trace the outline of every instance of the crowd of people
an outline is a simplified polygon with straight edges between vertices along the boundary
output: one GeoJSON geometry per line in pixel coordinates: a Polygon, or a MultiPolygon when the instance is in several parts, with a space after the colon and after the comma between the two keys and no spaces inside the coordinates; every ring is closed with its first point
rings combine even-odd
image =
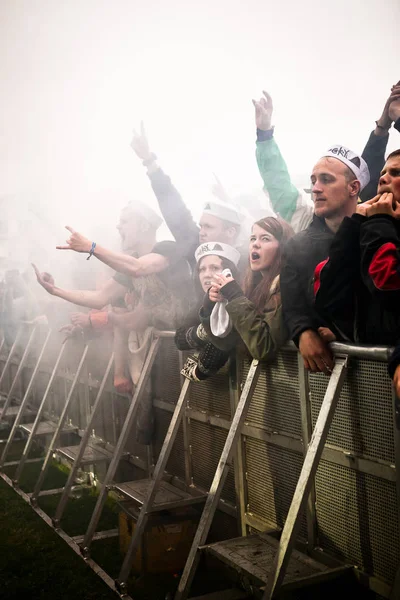
{"type": "MultiPolygon", "coordinates": [[[[396,346],[388,369],[400,396],[400,311],[396,302],[400,295],[400,149],[385,157],[390,128],[400,131],[400,80],[392,89],[362,153],[351,150],[339,144],[331,146],[311,169],[311,193],[297,189],[293,183],[274,136],[272,99],[266,91],[258,102],[253,99],[256,127],[256,158],[269,208],[249,202],[246,206],[228,196],[220,184],[206,202],[198,225],[168,175],[163,171],[150,147],[144,128],[133,136],[132,148],[146,170],[162,216],[175,241],[155,241],[162,219],[153,209],[139,201],[133,201],[123,209],[118,226],[121,239],[121,252],[115,252],[69,227],[69,240],[58,250],[72,250],[102,262],[114,271],[114,275],[94,290],[74,290],[58,288],[53,276],[34,267],[38,283],[51,295],[92,310],[74,314],[66,333],[113,331],[114,385],[119,392],[131,393],[138,381],[155,330],[174,330],[177,348],[192,353],[182,370],[184,376],[200,384],[223,368],[232,354],[238,351],[263,361],[270,361],[288,340],[293,340],[303,358],[305,367],[314,372],[331,373],[335,361],[329,346],[331,341],[396,346]],[[254,223],[248,228],[249,214],[254,223]]],[[[150,444],[152,428],[150,390],[139,415],[140,440],[150,444]]]]}

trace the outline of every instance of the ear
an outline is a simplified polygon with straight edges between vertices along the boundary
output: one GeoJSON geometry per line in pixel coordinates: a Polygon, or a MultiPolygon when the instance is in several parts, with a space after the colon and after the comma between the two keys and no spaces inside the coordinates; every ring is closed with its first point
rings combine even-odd
{"type": "Polygon", "coordinates": [[[232,241],[237,237],[237,229],[233,226],[231,226],[227,228],[226,231],[227,232],[229,236],[232,241]]]}
{"type": "Polygon", "coordinates": [[[357,180],[355,180],[349,183],[350,193],[350,194],[352,197],[359,196],[361,186],[359,181],[357,180]]]}

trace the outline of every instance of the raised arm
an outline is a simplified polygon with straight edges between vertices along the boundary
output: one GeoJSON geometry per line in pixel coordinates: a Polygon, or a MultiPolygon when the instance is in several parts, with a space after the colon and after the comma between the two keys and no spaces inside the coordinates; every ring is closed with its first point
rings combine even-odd
{"type": "Polygon", "coordinates": [[[51,295],[56,296],[74,304],[91,308],[100,309],[109,304],[115,301],[126,293],[126,288],[113,279],[108,280],[100,289],[95,291],[87,290],[65,290],[56,286],[53,277],[48,273],[41,273],[37,267],[33,265],[36,275],[38,283],[51,295]]]}
{"type": "Polygon", "coordinates": [[[149,145],[143,124],[142,122],[140,135],[135,132],[131,143],[131,147],[147,169],[147,173],[150,179],[152,187],[158,202],[161,212],[168,227],[177,242],[181,246],[183,255],[187,256],[191,255],[198,244],[199,229],[177,189],[175,188],[170,179],[157,164],[155,154],[150,151],[149,145]]]}
{"type": "Polygon", "coordinates": [[[139,258],[136,258],[123,253],[116,252],[94,243],[68,225],[66,228],[71,234],[65,246],[57,246],[57,249],[66,250],[72,250],[81,253],[87,253],[94,256],[107,265],[119,272],[132,277],[140,277],[161,272],[165,270],[169,265],[169,258],[156,253],[150,253],[139,258]]]}
{"type": "Polygon", "coordinates": [[[270,95],[264,90],[264,97],[258,101],[253,100],[255,111],[255,120],[257,129],[256,156],[258,168],[264,184],[264,188],[268,193],[273,210],[293,226],[295,233],[305,228],[311,220],[313,212],[313,205],[312,200],[300,192],[292,182],[285,162],[277,145],[274,138],[274,130],[272,123],[273,103],[270,95]]]}
{"type": "Polygon", "coordinates": [[[381,116],[376,122],[375,130],[371,134],[363,151],[362,155],[368,166],[370,174],[370,181],[360,194],[361,201],[365,201],[375,197],[379,180],[380,174],[385,162],[385,154],[389,137],[389,130],[393,122],[397,122],[400,117],[400,112],[398,112],[400,93],[400,80],[392,88],[389,96],[384,106],[381,116]]]}

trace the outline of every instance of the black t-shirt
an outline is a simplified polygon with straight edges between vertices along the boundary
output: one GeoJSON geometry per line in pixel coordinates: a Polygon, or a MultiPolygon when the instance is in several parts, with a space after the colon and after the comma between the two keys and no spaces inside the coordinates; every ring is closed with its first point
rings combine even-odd
{"type": "MultiPolygon", "coordinates": [[[[152,253],[159,254],[169,259],[169,266],[163,271],[156,274],[169,290],[175,295],[179,297],[187,297],[189,302],[193,296],[191,273],[190,267],[186,259],[181,256],[178,246],[174,241],[167,240],[156,243],[151,252],[152,253]]],[[[128,289],[132,289],[132,277],[125,274],[116,272],[113,279],[128,289]]]]}

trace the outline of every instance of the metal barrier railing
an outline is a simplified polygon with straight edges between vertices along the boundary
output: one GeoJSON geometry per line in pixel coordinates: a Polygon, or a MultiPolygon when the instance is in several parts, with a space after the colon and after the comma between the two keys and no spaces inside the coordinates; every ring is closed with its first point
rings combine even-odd
{"type": "MultiPolygon", "coordinates": [[[[310,381],[312,390],[311,397],[322,395],[320,388],[324,387],[324,376],[308,375],[304,370],[300,357],[297,361],[297,372],[299,384],[299,398],[301,422],[299,426],[300,436],[298,434],[289,436],[284,430],[275,430],[261,425],[251,417],[243,425],[241,449],[252,440],[259,442],[259,446],[268,448],[273,447],[303,455],[312,439],[312,433],[316,419],[314,414],[320,406],[310,399],[310,381]]],[[[384,481],[391,485],[390,490],[395,489],[396,506],[390,510],[397,516],[396,530],[392,536],[394,541],[400,529],[398,509],[400,505],[400,491],[398,479],[398,467],[400,463],[399,420],[400,408],[398,399],[392,394],[393,427],[391,432],[386,432],[393,436],[394,450],[393,461],[356,452],[330,444],[329,440],[322,453],[322,458],[324,462],[362,474],[366,477],[384,481]]],[[[190,431],[194,424],[207,424],[207,431],[220,430],[228,431],[230,424],[229,420],[223,418],[215,411],[205,410],[199,407],[205,402],[201,397],[201,402],[196,400],[196,388],[194,388],[193,395],[187,406],[184,421],[184,426],[189,428],[189,435],[192,435],[192,450],[197,431],[190,431]]],[[[391,353],[391,348],[371,346],[359,346],[336,343],[332,343],[330,347],[336,356],[346,356],[357,365],[365,361],[371,364],[371,372],[379,368],[372,363],[386,363],[391,353]]],[[[247,488],[244,492],[239,485],[236,491],[236,501],[240,515],[239,522],[243,521],[242,534],[249,527],[255,528],[263,526],[263,517],[251,512],[251,506],[247,506],[249,498],[254,494],[254,490],[248,488],[257,484],[253,479],[251,483],[248,479],[243,485],[247,488]]],[[[311,549],[315,549],[317,542],[321,544],[317,531],[317,525],[321,519],[321,512],[317,516],[316,503],[321,495],[321,482],[319,486],[319,491],[315,492],[315,471],[311,478],[310,495],[306,511],[307,517],[307,538],[311,549]]],[[[388,597],[389,581],[390,577],[381,575],[383,571],[370,573],[370,584],[371,588],[388,597]]],[[[379,381],[371,376],[371,388],[378,398],[383,397],[387,398],[389,393],[390,381],[379,381]]],[[[21,406],[26,406],[35,379],[40,371],[41,357],[35,364],[32,375],[22,399],[21,406]]],[[[0,379],[0,384],[4,385],[6,373],[13,361],[13,357],[18,346],[17,339],[6,359],[0,379]]],[[[65,348],[63,345],[42,399],[47,399],[65,348]]],[[[173,403],[162,399],[155,399],[154,405],[159,410],[170,414],[173,409],[173,403]]],[[[267,590],[272,593],[276,586],[281,580],[281,568],[278,564],[276,571],[277,575],[271,579],[267,590]]],[[[15,480],[17,483],[30,449],[30,444],[24,453],[15,480]]],[[[223,498],[219,505],[229,514],[233,514],[233,505],[223,498]]],[[[19,378],[28,359],[29,348],[28,352],[24,354],[18,366],[23,365],[16,370],[19,378]]],[[[167,340],[173,338],[175,332],[157,332],[157,338],[167,340]]],[[[291,355],[298,351],[296,347],[290,343],[283,350],[283,355],[287,350],[291,355]]],[[[250,452],[244,448],[245,463],[249,461],[255,452],[254,448],[250,452]]],[[[2,466],[9,448],[10,437],[4,449],[0,464],[2,466]]],[[[171,375],[168,371],[168,365],[164,365],[166,370],[165,387],[169,388],[168,379],[171,375]]],[[[96,526],[95,518],[89,530],[89,537],[94,534],[96,526]]],[[[75,379],[86,385],[90,384],[88,380],[80,377],[78,373],[75,379]]],[[[196,482],[196,472],[194,476],[193,486],[204,492],[204,488],[196,482]]],[[[226,395],[227,401],[232,402],[232,389],[230,393],[226,385],[226,395]]],[[[105,390],[105,378],[99,385],[101,394],[105,390]]],[[[371,552],[377,552],[375,547],[379,548],[380,542],[377,538],[374,542],[374,548],[371,552]]],[[[15,423],[19,424],[16,419],[11,430],[11,442],[15,433],[15,423]]],[[[275,366],[266,367],[267,379],[275,366]]],[[[16,389],[15,376],[10,388],[11,393],[16,389]]],[[[193,476],[193,465],[186,465],[186,471],[191,471],[193,476]]],[[[352,376],[358,385],[357,374],[354,369],[352,376]]],[[[127,426],[122,437],[126,441],[128,434],[127,426]]],[[[44,404],[39,406],[39,413],[43,414],[44,404]]],[[[193,460],[193,456],[185,457],[185,461],[193,460]]],[[[282,402],[286,398],[282,387],[282,402]]],[[[240,475],[235,464],[236,478],[240,475]]],[[[59,526],[59,519],[55,519],[54,525],[59,526]]],[[[359,392],[354,388],[354,398],[359,392]]],[[[41,486],[36,491],[36,499],[41,486]]],[[[12,396],[10,392],[5,401],[12,396]]],[[[392,562],[398,560],[396,555],[392,562]]],[[[290,514],[286,517],[290,522],[290,514]]],[[[239,364],[239,371],[243,368],[239,364]]],[[[89,430],[85,430],[86,437],[89,430]]],[[[63,377],[62,373],[56,376],[63,377]]],[[[212,385],[211,381],[206,385],[212,385]]],[[[383,372],[381,368],[379,375],[383,372]]],[[[202,431],[206,431],[204,426],[202,431]]]]}

